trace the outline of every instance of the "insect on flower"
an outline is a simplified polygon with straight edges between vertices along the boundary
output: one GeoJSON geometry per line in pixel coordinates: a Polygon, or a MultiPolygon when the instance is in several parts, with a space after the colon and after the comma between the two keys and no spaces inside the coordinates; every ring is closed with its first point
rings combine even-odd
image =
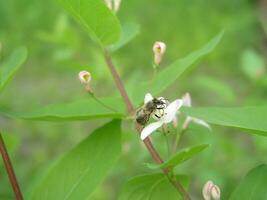
{"type": "Polygon", "coordinates": [[[177,99],[169,103],[165,98],[161,97],[157,98],[153,98],[151,94],[146,94],[145,99],[145,103],[143,107],[137,111],[136,119],[137,123],[138,123],[146,127],[144,127],[144,128],[141,133],[141,139],[143,140],[147,138],[152,133],[163,125],[171,122],[176,119],[176,114],[179,109],[183,104],[183,100],[181,99],[177,99]],[[146,125],[150,118],[151,115],[156,121],[149,124],[149,125],[145,126],[146,125]]]}
{"type": "Polygon", "coordinates": [[[167,106],[168,105],[168,101],[164,98],[162,97],[156,98],[151,95],[149,93],[145,95],[144,106],[141,107],[136,113],[136,119],[137,123],[143,126],[146,125],[149,120],[151,115],[152,115],[153,118],[160,119],[164,114],[164,110],[167,106]]]}

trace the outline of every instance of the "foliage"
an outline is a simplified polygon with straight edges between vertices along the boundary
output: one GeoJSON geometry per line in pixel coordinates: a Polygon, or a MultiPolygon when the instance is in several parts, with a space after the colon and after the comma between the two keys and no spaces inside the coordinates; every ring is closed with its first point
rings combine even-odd
{"type": "MultiPolygon", "coordinates": [[[[186,1],[162,0],[153,3],[153,10],[150,2],[138,1],[122,1],[120,13],[108,9],[103,0],[60,0],[60,4],[56,5],[53,0],[37,3],[32,0],[23,0],[16,3],[12,1],[0,2],[0,45],[5,62],[0,65],[0,88],[2,92],[0,110],[3,117],[3,129],[8,129],[17,134],[17,138],[21,140],[20,151],[13,150],[12,144],[7,146],[12,149],[12,157],[18,165],[18,175],[25,190],[32,195],[30,199],[93,199],[97,200],[114,199],[181,199],[180,195],[169,181],[170,177],[181,182],[186,189],[199,198],[202,186],[209,178],[217,182],[225,199],[265,199],[266,165],[261,165],[251,170],[228,198],[236,183],[248,167],[265,161],[267,139],[259,136],[267,136],[266,107],[266,89],[267,85],[265,51],[259,41],[267,39],[255,34],[260,31],[254,2],[239,1],[235,2],[226,1],[218,2],[210,0],[190,2],[186,1]],[[156,96],[168,96],[175,98],[183,92],[190,91],[196,101],[207,106],[203,107],[183,107],[178,116],[178,129],[169,124],[167,134],[163,131],[151,138],[161,155],[166,155],[162,164],[152,164],[147,152],[140,148],[138,135],[132,134],[134,113],[127,113],[122,99],[118,97],[107,71],[101,54],[104,48],[112,53],[113,61],[127,85],[127,91],[136,108],[142,103],[145,93],[150,92],[156,96]],[[90,69],[93,75],[94,96],[81,96],[81,87],[74,78],[79,70],[90,69]],[[152,74],[151,55],[152,42],[161,39],[167,42],[167,52],[162,63],[152,74]],[[200,128],[192,129],[192,124],[184,130],[181,126],[188,116],[194,119],[200,119],[214,125],[212,134],[208,133],[200,128]],[[14,48],[22,44],[28,46],[30,58],[25,68],[8,88],[2,91],[25,61],[27,56],[26,47],[14,48]],[[169,169],[170,173],[168,179],[163,173],[135,176],[147,170],[156,170],[169,169]],[[170,145],[176,142],[185,148],[179,151],[170,152],[170,145]],[[83,134],[95,128],[97,129],[87,136],[83,134]],[[149,169],[143,169],[142,162],[146,162],[149,169]],[[191,146],[194,141],[203,145],[191,146]],[[188,189],[190,176],[193,182],[188,189]],[[244,135],[242,131],[255,134],[244,135]],[[69,19],[69,15],[74,18],[75,22],[69,19]],[[80,25],[85,32],[75,26],[80,25]],[[5,116],[15,120],[6,120],[5,116]],[[121,146],[121,134],[124,140],[121,146]],[[212,37],[221,30],[226,30],[212,37]],[[165,147],[163,137],[167,140],[165,147]],[[52,166],[53,160],[58,160],[52,166]],[[124,120],[123,127],[120,120],[124,120]],[[88,34],[92,41],[88,40],[88,34]],[[42,173],[48,169],[48,173],[42,173]],[[134,20],[130,16],[135,16],[134,20]]],[[[3,178],[4,186],[0,188],[0,199],[13,199],[7,181],[3,178]]],[[[11,136],[6,136],[7,144],[12,143],[11,136]]]]}

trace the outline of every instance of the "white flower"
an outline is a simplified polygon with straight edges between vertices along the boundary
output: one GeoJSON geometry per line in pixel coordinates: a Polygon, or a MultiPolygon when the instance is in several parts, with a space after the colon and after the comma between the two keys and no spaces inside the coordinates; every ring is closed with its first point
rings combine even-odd
{"type": "Polygon", "coordinates": [[[154,63],[157,65],[159,65],[166,50],[166,44],[163,42],[158,41],[156,42],[155,42],[153,46],[154,58],[154,63]]]}
{"type": "MultiPolygon", "coordinates": [[[[191,122],[193,122],[197,124],[207,128],[210,129],[211,129],[209,124],[203,120],[189,116],[187,116],[183,125],[182,128],[185,129],[188,127],[191,122]]],[[[183,106],[187,107],[191,107],[192,106],[190,94],[188,93],[187,93],[182,97],[183,101],[183,106]]]]}
{"type": "Polygon", "coordinates": [[[87,71],[83,70],[85,71],[80,71],[78,76],[81,83],[85,84],[89,84],[92,78],[91,73],[87,71]]]}
{"type": "MultiPolygon", "coordinates": [[[[176,114],[179,109],[183,104],[183,100],[181,99],[177,99],[167,105],[166,104],[166,108],[160,109],[163,111],[163,115],[161,115],[159,119],[157,118],[158,122],[154,122],[148,125],[142,130],[141,135],[141,139],[143,140],[146,138],[156,130],[162,126],[163,125],[171,122],[175,119],[176,115],[176,114]]],[[[146,103],[152,100],[153,99],[152,95],[148,93],[145,96],[144,102],[146,103]]],[[[155,114],[154,112],[153,114],[155,114]]]]}
{"type": "Polygon", "coordinates": [[[216,185],[211,181],[207,181],[203,188],[202,193],[205,200],[220,200],[220,190],[218,186],[216,185]]]}

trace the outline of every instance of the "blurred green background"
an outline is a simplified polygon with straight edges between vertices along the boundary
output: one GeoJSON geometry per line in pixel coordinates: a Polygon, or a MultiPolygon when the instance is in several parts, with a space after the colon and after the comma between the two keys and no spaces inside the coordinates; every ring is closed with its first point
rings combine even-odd
{"type": "MultiPolygon", "coordinates": [[[[263,12],[267,10],[265,1],[247,0],[145,0],[123,0],[118,15],[122,23],[136,23],[140,25],[140,32],[135,39],[114,54],[115,61],[124,81],[130,87],[140,80],[150,79],[152,72],[152,46],[155,40],[163,40],[168,46],[162,67],[200,47],[223,29],[225,32],[223,39],[215,51],[196,65],[194,70],[189,72],[163,94],[171,99],[190,91],[194,106],[228,106],[259,105],[266,104],[267,92],[266,60],[267,52],[266,17],[263,12]]],[[[0,96],[0,106],[16,111],[25,111],[52,103],[69,102],[86,96],[77,78],[78,71],[85,69],[92,72],[95,91],[98,96],[109,96],[115,88],[100,51],[85,33],[54,0],[41,1],[35,0],[0,0],[0,59],[2,63],[15,48],[22,45],[27,47],[29,51],[27,62],[0,96]]],[[[181,142],[181,146],[202,142],[211,144],[210,148],[192,160],[177,168],[177,173],[184,173],[191,176],[190,192],[195,200],[200,197],[203,184],[210,178],[221,187],[223,199],[227,199],[234,187],[247,171],[259,163],[266,162],[267,138],[242,133],[242,131],[214,126],[212,134],[198,127],[192,126],[181,142]]],[[[106,122],[98,120],[87,122],[65,122],[59,123],[15,120],[1,117],[0,123],[26,200],[34,186],[55,160],[70,149],[93,130],[106,122]]],[[[95,193],[92,199],[97,200],[116,199],[121,187],[131,176],[148,172],[148,170],[142,163],[152,161],[133,130],[125,130],[123,137],[123,155],[111,174],[95,193]]],[[[0,167],[0,200],[13,199],[13,194],[4,169],[1,162],[0,167]]],[[[155,136],[155,140],[162,153],[167,150],[161,144],[162,136],[155,136]]]]}

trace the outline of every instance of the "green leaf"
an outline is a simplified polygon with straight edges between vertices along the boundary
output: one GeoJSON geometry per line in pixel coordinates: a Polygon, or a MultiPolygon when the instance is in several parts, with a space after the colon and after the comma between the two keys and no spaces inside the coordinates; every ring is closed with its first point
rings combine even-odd
{"type": "Polygon", "coordinates": [[[72,103],[58,104],[49,105],[29,112],[14,112],[3,110],[0,111],[0,113],[9,117],[16,118],[32,120],[53,121],[88,120],[102,118],[120,118],[124,117],[124,106],[120,98],[115,98],[104,98],[99,100],[109,107],[106,107],[97,101],[93,99],[89,99],[77,101],[72,103]]]}
{"type": "Polygon", "coordinates": [[[104,46],[107,46],[112,44],[119,40],[120,36],[121,28],[119,21],[115,15],[112,11],[108,9],[103,0],[59,0],[63,6],[76,20],[88,33],[92,39],[104,46]]]}
{"type": "Polygon", "coordinates": [[[140,28],[138,24],[134,23],[128,23],[122,26],[122,33],[121,37],[119,41],[113,45],[112,44],[109,48],[112,52],[116,51],[124,46],[136,37],[140,32],[140,28]]]}
{"type": "Polygon", "coordinates": [[[201,152],[209,146],[208,144],[201,144],[203,145],[199,145],[187,148],[183,150],[178,152],[171,158],[162,164],[161,165],[153,164],[145,164],[151,169],[168,168],[173,168],[182,163],[190,159],[197,154],[201,152]]]}
{"type": "Polygon", "coordinates": [[[244,129],[256,134],[267,136],[267,120],[266,116],[267,110],[267,106],[256,106],[252,107],[247,107],[225,108],[216,107],[190,108],[185,108],[187,107],[182,108],[182,112],[186,113],[187,115],[199,118],[204,120],[209,123],[219,125],[244,129]]]}
{"type": "Polygon", "coordinates": [[[221,32],[209,42],[200,49],[194,52],[193,52],[184,58],[180,59],[176,61],[166,68],[157,74],[155,78],[150,82],[145,83],[141,86],[136,88],[136,89],[131,96],[135,103],[136,102],[141,102],[144,96],[147,92],[149,92],[154,95],[158,95],[159,93],[163,91],[177,80],[185,71],[190,69],[190,66],[194,63],[200,58],[206,55],[212,51],[217,45],[221,39],[223,35],[223,32],[221,32]]]}
{"type": "MultiPolygon", "coordinates": [[[[164,199],[173,200],[182,199],[180,195],[176,189],[174,187],[168,180],[165,175],[161,174],[147,174],[149,175],[138,176],[133,178],[127,182],[122,191],[122,192],[119,197],[119,200],[161,200],[164,196],[164,199]]],[[[184,187],[188,185],[189,184],[189,180],[187,176],[182,175],[178,175],[176,178],[181,182],[184,187]]]]}
{"type": "Polygon", "coordinates": [[[20,47],[15,50],[4,64],[3,63],[0,69],[0,89],[1,91],[14,76],[21,66],[25,61],[27,56],[27,49],[23,47],[20,47]]]}
{"type": "Polygon", "coordinates": [[[115,120],[96,130],[61,159],[50,171],[44,179],[37,187],[34,191],[30,199],[35,200],[83,200],[88,199],[97,186],[101,183],[108,173],[119,157],[121,149],[121,141],[120,120],[115,120]]]}
{"type": "Polygon", "coordinates": [[[234,191],[230,197],[230,200],[262,200],[267,199],[267,192],[266,188],[267,182],[267,165],[263,164],[251,170],[245,177],[237,187],[234,191]]]}

